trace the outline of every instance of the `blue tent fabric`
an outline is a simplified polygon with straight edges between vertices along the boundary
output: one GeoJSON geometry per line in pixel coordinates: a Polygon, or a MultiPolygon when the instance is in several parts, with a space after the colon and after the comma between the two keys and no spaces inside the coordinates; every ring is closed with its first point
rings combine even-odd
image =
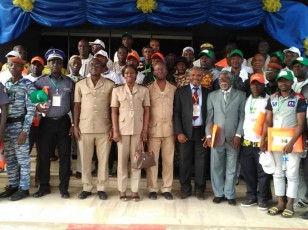
{"type": "Polygon", "coordinates": [[[209,23],[217,26],[229,28],[242,29],[251,28],[263,23],[264,28],[268,34],[286,46],[296,46],[303,52],[303,42],[308,35],[308,6],[298,2],[287,0],[281,0],[282,8],[277,13],[270,13],[263,10],[263,4],[261,0],[252,0],[248,1],[238,0],[170,0],[157,0],[158,5],[156,10],[149,14],[145,14],[136,8],[136,0],[105,0],[101,1],[93,0],[72,0],[68,1],[58,0],[36,0],[33,11],[31,12],[25,12],[19,7],[15,7],[11,0],[0,0],[0,45],[16,38],[29,27],[29,25],[32,20],[41,25],[52,27],[66,27],[75,26],[87,22],[97,25],[107,27],[122,27],[139,24],[145,22],[149,22],[163,26],[192,26],[203,23],[209,23]]]}

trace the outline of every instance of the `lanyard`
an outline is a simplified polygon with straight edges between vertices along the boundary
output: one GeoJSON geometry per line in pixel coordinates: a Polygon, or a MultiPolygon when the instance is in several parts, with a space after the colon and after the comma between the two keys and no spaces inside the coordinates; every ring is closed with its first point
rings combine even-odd
{"type": "Polygon", "coordinates": [[[56,89],[56,94],[60,93],[59,92],[59,87],[60,89],[61,82],[57,82],[57,84],[53,79],[49,78],[51,83],[52,83],[52,84],[56,89]]]}
{"type": "Polygon", "coordinates": [[[251,115],[253,113],[253,107],[254,107],[255,102],[257,101],[258,98],[255,99],[254,102],[253,102],[253,97],[251,97],[251,101],[250,101],[250,108],[249,109],[251,115]],[[253,103],[252,102],[253,102],[253,103]]]}
{"type": "Polygon", "coordinates": [[[283,104],[288,98],[283,99],[280,104],[279,101],[279,96],[278,99],[278,106],[277,113],[279,113],[282,105],[283,105],[283,104]]]}

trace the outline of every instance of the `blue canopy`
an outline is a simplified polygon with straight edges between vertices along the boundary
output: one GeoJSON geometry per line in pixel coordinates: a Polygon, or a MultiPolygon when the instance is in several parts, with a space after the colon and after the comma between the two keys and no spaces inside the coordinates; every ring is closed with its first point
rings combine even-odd
{"type": "Polygon", "coordinates": [[[308,6],[294,1],[280,0],[282,7],[277,13],[270,13],[263,10],[263,4],[261,0],[248,0],[250,1],[236,0],[157,0],[157,8],[152,13],[146,14],[136,8],[136,0],[72,0],[68,1],[58,0],[36,0],[32,12],[25,12],[19,7],[14,6],[11,0],[1,0],[0,5],[0,45],[16,38],[27,29],[32,20],[41,25],[51,27],[69,27],[78,25],[87,22],[106,27],[123,27],[137,24],[145,22],[149,22],[163,26],[170,26],[186,27],[204,23],[208,23],[223,27],[242,29],[253,27],[263,23],[265,29],[269,35],[286,46],[296,46],[303,52],[304,50],[303,43],[308,35],[308,6]]]}

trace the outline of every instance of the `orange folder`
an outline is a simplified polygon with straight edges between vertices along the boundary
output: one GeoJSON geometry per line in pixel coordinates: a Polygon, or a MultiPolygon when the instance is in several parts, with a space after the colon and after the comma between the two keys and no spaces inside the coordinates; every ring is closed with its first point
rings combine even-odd
{"type": "Polygon", "coordinates": [[[264,123],[266,118],[266,114],[262,112],[260,112],[253,128],[253,130],[257,135],[262,136],[263,128],[264,123]]]}
{"type": "MultiPolygon", "coordinates": [[[[294,135],[295,131],[295,128],[268,128],[268,150],[271,151],[282,151],[285,145],[291,140],[294,135]]],[[[292,153],[293,152],[303,152],[303,149],[302,134],[297,140],[293,147],[292,153]]]]}
{"type": "Polygon", "coordinates": [[[211,147],[213,148],[214,147],[215,139],[217,132],[218,127],[215,123],[212,128],[212,138],[211,147]]]}

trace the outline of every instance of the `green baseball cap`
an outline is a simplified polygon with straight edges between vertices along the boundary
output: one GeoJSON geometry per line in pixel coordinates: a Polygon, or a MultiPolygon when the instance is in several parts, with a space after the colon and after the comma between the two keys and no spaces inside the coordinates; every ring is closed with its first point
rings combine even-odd
{"type": "Polygon", "coordinates": [[[241,57],[242,58],[244,58],[243,53],[242,51],[238,49],[235,49],[231,51],[229,55],[229,57],[231,57],[235,55],[237,55],[241,57]]]}
{"type": "Polygon", "coordinates": [[[277,51],[273,53],[269,56],[271,57],[276,56],[282,63],[284,59],[284,54],[282,52],[278,51],[277,51]]]}
{"type": "Polygon", "coordinates": [[[212,59],[214,58],[214,55],[213,51],[206,49],[202,51],[201,51],[199,55],[199,57],[206,56],[207,56],[212,59]]]}
{"type": "Polygon", "coordinates": [[[298,58],[292,61],[292,65],[297,64],[295,63],[299,63],[305,66],[308,66],[308,58],[302,57],[298,57],[298,58]]]}
{"type": "Polygon", "coordinates": [[[37,91],[33,91],[32,94],[31,92],[29,96],[32,103],[36,103],[47,102],[48,100],[48,95],[42,90],[35,90],[37,91]]]}
{"type": "Polygon", "coordinates": [[[277,81],[282,78],[284,78],[288,80],[293,81],[294,79],[293,72],[289,70],[281,70],[278,75],[276,79],[276,81],[277,81]]]}

